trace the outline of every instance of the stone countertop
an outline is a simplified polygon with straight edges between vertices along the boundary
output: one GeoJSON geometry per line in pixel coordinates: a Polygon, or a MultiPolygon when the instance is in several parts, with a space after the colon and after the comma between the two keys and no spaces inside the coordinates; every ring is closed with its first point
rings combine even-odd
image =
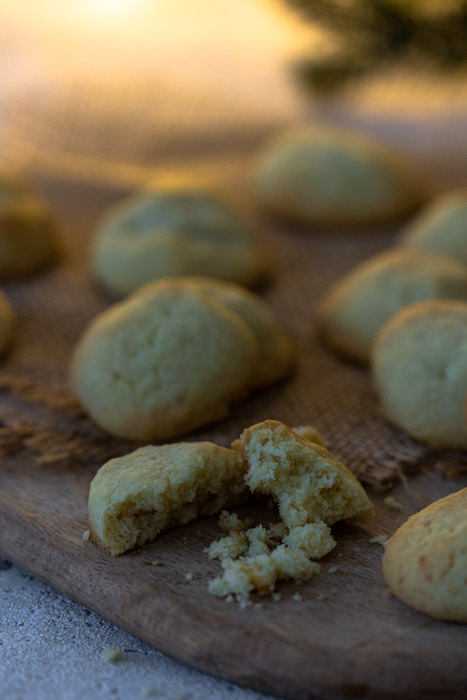
{"type": "Polygon", "coordinates": [[[246,689],[199,672],[162,654],[109,622],[6,561],[0,558],[0,696],[6,700],[48,700],[55,698],[62,700],[102,700],[108,698],[119,700],[132,700],[145,697],[161,700],[215,700],[225,698],[231,700],[265,700],[269,696],[246,689]],[[109,647],[122,648],[123,658],[117,661],[103,661],[102,652],[109,647]]]}

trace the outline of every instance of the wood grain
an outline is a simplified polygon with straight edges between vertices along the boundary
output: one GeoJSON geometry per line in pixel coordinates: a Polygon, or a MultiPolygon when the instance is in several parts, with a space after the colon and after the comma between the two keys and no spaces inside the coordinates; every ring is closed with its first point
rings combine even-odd
{"type": "MultiPolygon", "coordinates": [[[[321,574],[305,585],[284,584],[280,587],[281,601],[257,598],[262,607],[241,608],[208,595],[207,583],[220,569],[202,550],[220,533],[214,517],[171,531],[152,543],[115,560],[81,537],[86,527],[87,488],[94,468],[40,466],[26,458],[18,465],[18,456],[13,460],[4,459],[0,466],[0,554],[162,651],[206,672],[261,690],[301,700],[311,698],[465,698],[467,627],[429,619],[390,597],[380,573],[382,548],[368,542],[372,534],[390,532],[411,512],[423,505],[421,499],[447,493],[462,484],[443,480],[437,473],[416,477],[409,493],[401,486],[395,496],[404,503],[404,510],[397,514],[377,502],[377,516],[366,531],[347,525],[334,528],[339,546],[323,562],[321,574]],[[299,603],[291,597],[298,590],[304,599],[299,603]],[[187,572],[194,574],[191,582],[184,578],[187,572]],[[150,563],[157,558],[161,564],[156,567],[150,563]],[[327,572],[331,566],[339,567],[334,573],[327,572]]],[[[258,505],[239,509],[263,520],[272,514],[258,505]]]]}
{"type": "MultiPolygon", "coordinates": [[[[392,494],[404,504],[401,513],[388,510],[381,497],[374,496],[378,516],[364,530],[344,524],[333,528],[339,545],[322,563],[322,572],[305,585],[282,584],[280,602],[259,598],[246,610],[207,594],[208,580],[220,572],[220,565],[209,561],[203,549],[221,534],[213,517],[164,534],[154,542],[115,560],[81,537],[87,526],[87,493],[91,478],[106,456],[128,452],[126,443],[106,437],[90,423],[69,415],[60,402],[40,400],[63,390],[72,346],[89,320],[106,304],[89,281],[84,253],[96,217],[105,206],[123,193],[75,183],[42,180],[42,185],[67,227],[64,263],[41,278],[8,284],[7,290],[20,316],[15,347],[3,363],[2,376],[12,374],[40,386],[35,398],[27,391],[7,391],[0,380],[0,419],[6,427],[0,441],[0,554],[162,651],[197,668],[250,687],[299,700],[339,700],[343,698],[464,699],[467,682],[467,626],[436,621],[413,610],[388,595],[380,570],[383,548],[368,541],[375,534],[389,534],[412,513],[432,501],[466,485],[466,472],[461,470],[454,481],[443,477],[441,468],[412,476],[407,487],[401,483],[392,494]],[[30,433],[47,432],[43,443],[29,440],[30,433]],[[300,603],[292,598],[297,590],[304,597],[300,603]]],[[[312,307],[320,292],[334,277],[365,256],[390,243],[391,232],[358,239],[345,234],[330,239],[271,230],[270,240],[277,253],[276,279],[265,295],[294,339],[299,357],[297,372],[288,382],[238,405],[227,422],[206,429],[187,439],[210,439],[226,445],[248,425],[266,418],[279,418],[291,424],[315,423],[328,439],[331,448],[358,473],[369,475],[383,464],[393,476],[403,463],[416,470],[440,460],[443,466],[455,467],[460,456],[426,451],[390,427],[379,416],[366,371],[339,361],[322,348],[311,332],[312,307]],[[317,274],[308,272],[312,261],[317,274]]],[[[257,504],[240,509],[267,523],[274,512],[257,504]]]]}

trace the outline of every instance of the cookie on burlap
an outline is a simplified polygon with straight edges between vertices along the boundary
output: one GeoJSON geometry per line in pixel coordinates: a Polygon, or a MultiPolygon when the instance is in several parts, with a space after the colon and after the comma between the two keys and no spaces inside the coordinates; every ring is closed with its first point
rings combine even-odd
{"type": "Polygon", "coordinates": [[[269,268],[269,255],[256,233],[235,209],[218,197],[207,192],[184,189],[168,189],[156,192],[148,192],[134,197],[114,208],[104,217],[96,233],[92,256],[94,274],[99,283],[114,296],[125,296],[145,284],[164,277],[192,275],[209,276],[248,285],[256,283],[269,268]]]}
{"type": "Polygon", "coordinates": [[[10,302],[4,293],[0,290],[0,355],[4,354],[11,340],[13,332],[15,320],[14,312],[10,302]]]}
{"type": "Polygon", "coordinates": [[[249,327],[237,314],[207,295],[182,285],[165,284],[162,280],[155,294],[137,295],[106,310],[93,321],[81,340],[75,353],[72,370],[72,380],[76,393],[89,413],[103,429],[115,435],[137,440],[162,440],[179,435],[226,416],[233,401],[242,397],[252,385],[259,358],[258,342],[249,327]]]}
{"type": "MultiPolygon", "coordinates": [[[[259,388],[271,384],[284,376],[292,366],[294,357],[290,343],[278,324],[267,305],[255,294],[236,284],[210,278],[196,277],[175,278],[162,282],[166,285],[182,286],[205,294],[210,298],[225,306],[240,317],[249,327],[255,336],[259,346],[260,354],[257,369],[253,377],[252,386],[259,388]]],[[[148,285],[135,293],[147,297],[157,293],[161,282],[157,282],[148,285]]]]}
{"type": "Polygon", "coordinates": [[[464,402],[467,390],[467,302],[452,300],[431,300],[414,305],[402,311],[384,326],[375,343],[372,355],[372,368],[374,384],[384,414],[393,423],[415,438],[429,443],[437,447],[452,448],[467,448],[467,428],[464,422],[464,402]]]}
{"type": "Polygon", "coordinates": [[[341,520],[373,513],[373,507],[364,489],[356,478],[338,459],[319,444],[311,442],[281,422],[273,420],[267,420],[246,429],[234,446],[242,457],[245,470],[245,480],[251,490],[270,495],[278,504],[281,517],[288,528],[300,527],[314,521],[321,521],[329,525],[341,520]]]}
{"type": "Polygon", "coordinates": [[[406,306],[426,299],[447,298],[467,300],[467,267],[451,259],[423,252],[398,247],[389,249],[363,262],[338,281],[324,296],[318,308],[318,326],[325,342],[335,350],[354,359],[365,362],[370,359],[371,348],[378,332],[391,317],[406,306]]]}
{"type": "Polygon", "coordinates": [[[52,261],[57,253],[57,239],[56,226],[51,214],[46,205],[21,182],[4,174],[0,174],[0,278],[6,278],[27,275],[43,267],[52,261]]]}
{"type": "Polygon", "coordinates": [[[409,214],[424,200],[424,194],[419,179],[406,162],[391,149],[364,136],[348,132],[323,128],[301,130],[286,134],[270,145],[259,161],[255,179],[255,188],[258,201],[271,213],[306,224],[324,227],[352,227],[377,224],[409,214]]]}
{"type": "Polygon", "coordinates": [[[467,264],[467,190],[448,193],[440,196],[427,206],[405,229],[400,240],[401,245],[411,248],[448,256],[467,264]]]}
{"type": "Polygon", "coordinates": [[[91,483],[88,503],[90,539],[115,556],[153,539],[162,531],[171,527],[185,524],[203,515],[213,515],[228,506],[237,504],[245,499],[246,489],[243,479],[242,466],[235,452],[208,442],[199,442],[157,446],[146,446],[120,458],[112,459],[101,467],[91,483]]]}
{"type": "Polygon", "coordinates": [[[388,542],[383,561],[383,576],[395,595],[409,605],[436,618],[460,622],[467,622],[467,487],[460,491],[439,500],[409,518],[395,533],[388,542]]]}

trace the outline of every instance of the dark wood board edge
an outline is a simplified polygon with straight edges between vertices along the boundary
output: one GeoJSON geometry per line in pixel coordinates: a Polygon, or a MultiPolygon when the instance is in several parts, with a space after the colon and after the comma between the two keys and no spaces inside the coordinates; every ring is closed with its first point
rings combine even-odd
{"type": "MultiPolygon", "coordinates": [[[[274,636],[269,632],[263,646],[248,630],[248,609],[238,611],[238,623],[229,625],[228,635],[218,636],[226,620],[213,609],[200,609],[173,600],[161,590],[155,597],[147,585],[136,590],[123,592],[112,570],[111,559],[92,544],[68,537],[60,537],[35,519],[33,513],[3,500],[0,509],[0,551],[3,556],[48,584],[166,654],[209,674],[261,691],[297,700],[340,700],[348,698],[419,700],[423,697],[447,700],[465,700],[465,687],[460,686],[458,674],[442,678],[427,674],[426,663],[420,665],[420,673],[411,673],[419,687],[400,686],[400,680],[407,677],[401,666],[417,662],[410,655],[410,645],[405,658],[399,653],[395,655],[381,643],[366,651],[365,664],[357,663],[336,653],[335,649],[298,646],[275,630],[274,636]],[[286,656],[287,677],[275,671],[274,658],[281,659],[279,668],[283,667],[286,656]],[[200,634],[187,634],[187,630],[199,630],[200,634]],[[125,614],[129,605],[133,615],[125,614]],[[304,665],[304,659],[309,659],[309,664],[304,665]]],[[[467,671],[463,677],[467,685],[467,671]]]]}

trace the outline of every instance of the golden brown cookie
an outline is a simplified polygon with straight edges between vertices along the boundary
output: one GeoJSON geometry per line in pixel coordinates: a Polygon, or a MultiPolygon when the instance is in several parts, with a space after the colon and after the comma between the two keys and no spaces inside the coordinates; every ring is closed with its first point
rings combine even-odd
{"type": "Polygon", "coordinates": [[[255,180],[255,189],[258,201],[271,213],[306,224],[324,227],[350,228],[376,224],[407,215],[420,205],[425,196],[419,177],[405,160],[389,148],[359,134],[323,128],[297,130],[281,137],[265,151],[258,163],[255,180]]]}
{"type": "Polygon", "coordinates": [[[178,189],[167,188],[154,192],[147,192],[133,197],[109,211],[99,225],[93,246],[92,263],[94,276],[103,287],[115,297],[125,296],[147,283],[165,277],[192,275],[210,276],[249,286],[257,282],[269,270],[269,254],[253,229],[232,206],[218,197],[202,190],[178,189]]]}
{"type": "Polygon", "coordinates": [[[376,341],[372,355],[372,369],[374,384],[383,412],[387,418],[414,438],[425,441],[437,447],[454,448],[467,448],[467,430],[463,417],[465,396],[467,391],[467,302],[448,300],[433,300],[414,305],[402,311],[383,327],[376,341]]]}
{"type": "Polygon", "coordinates": [[[428,253],[398,247],[389,249],[361,263],[329,289],[318,306],[318,325],[322,336],[326,343],[338,352],[365,363],[370,359],[371,349],[378,332],[387,321],[404,307],[426,299],[467,299],[467,267],[457,261],[428,253]]]}
{"type": "Polygon", "coordinates": [[[162,281],[155,294],[135,296],[110,308],[95,319],[82,338],[75,353],[72,370],[73,386],[83,405],[98,424],[112,434],[137,440],[161,440],[180,435],[200,426],[225,417],[232,402],[246,394],[252,385],[259,358],[258,342],[250,329],[238,315],[206,295],[181,285],[166,284],[162,281]]]}
{"type": "Polygon", "coordinates": [[[91,483],[88,503],[90,539],[115,556],[153,539],[162,531],[177,525],[183,525],[200,516],[216,514],[224,507],[238,503],[245,498],[245,487],[241,465],[235,452],[208,442],[143,447],[120,458],[111,460],[101,467],[91,483]]]}
{"type": "Polygon", "coordinates": [[[281,517],[289,529],[299,527],[318,520],[330,525],[340,520],[373,513],[373,507],[365,491],[354,475],[333,455],[320,445],[309,441],[279,421],[267,420],[244,430],[240,440],[240,454],[244,462],[246,482],[251,490],[271,495],[278,504],[281,517]]]}
{"type": "Polygon", "coordinates": [[[407,604],[436,618],[460,622],[467,622],[467,487],[460,491],[439,500],[409,518],[395,533],[390,539],[386,549],[383,561],[383,574],[393,593],[407,604]]]}
{"type": "MultiPolygon", "coordinates": [[[[252,385],[257,388],[266,386],[282,378],[290,369],[294,358],[291,345],[266,304],[260,297],[241,286],[236,284],[204,277],[182,277],[163,281],[167,285],[181,286],[205,294],[211,299],[225,306],[240,317],[248,326],[254,334],[259,346],[260,355],[257,369],[254,375],[252,385]]],[[[150,296],[159,290],[159,282],[148,285],[137,291],[138,295],[150,296]]]]}
{"type": "Polygon", "coordinates": [[[421,211],[417,217],[407,225],[400,239],[400,244],[414,250],[420,250],[450,257],[467,265],[467,189],[444,194],[437,198],[421,211]]]}
{"type": "Polygon", "coordinates": [[[0,278],[6,278],[27,275],[45,266],[55,258],[57,253],[57,232],[55,223],[47,206],[21,182],[4,174],[0,174],[0,278]]]}

